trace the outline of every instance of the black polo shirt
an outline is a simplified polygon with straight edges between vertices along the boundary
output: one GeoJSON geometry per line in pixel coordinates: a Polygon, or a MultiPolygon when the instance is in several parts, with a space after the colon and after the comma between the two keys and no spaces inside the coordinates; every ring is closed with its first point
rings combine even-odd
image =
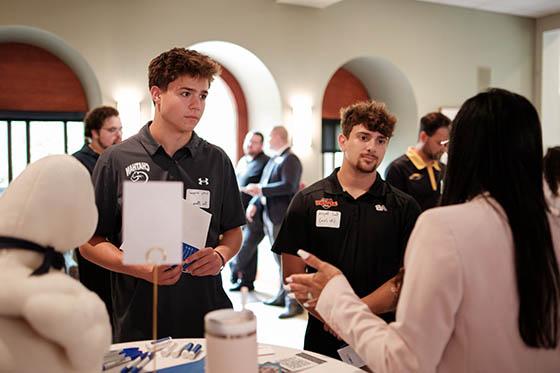
{"type": "MultiPolygon", "coordinates": [[[[112,313],[111,287],[110,278],[110,271],[89,261],[82,256],[77,248],[76,253],[79,271],[79,281],[90,290],[94,292],[102,299],[110,316],[112,313]]],[[[99,154],[92,150],[87,143],[81,149],[72,155],[81,162],[88,170],[90,174],[92,173],[99,156],[99,154]]]]}
{"type": "Polygon", "coordinates": [[[441,183],[445,170],[445,165],[436,161],[432,165],[428,165],[410,148],[407,153],[394,160],[388,167],[386,173],[386,181],[398,189],[412,196],[419,204],[423,211],[438,205],[441,195],[441,183]]]}
{"type": "MultiPolygon", "coordinates": [[[[296,194],[290,205],[272,250],[277,253],[285,253],[296,255],[298,249],[303,249],[336,266],[343,272],[359,297],[363,297],[371,293],[389,279],[396,275],[402,264],[405,247],[416,220],[420,212],[420,208],[413,198],[397,190],[382,180],[379,174],[368,192],[356,199],[342,189],[337,177],[338,168],[330,176],[308,187],[296,194]]],[[[306,332],[304,349],[339,358],[336,350],[345,344],[324,331],[322,323],[310,316],[306,332]]],[[[381,316],[388,321],[395,319],[393,313],[381,316]]]]}
{"type": "MultiPolygon", "coordinates": [[[[170,157],[151,135],[148,122],[136,135],[117,145],[112,146],[101,155],[93,174],[97,207],[99,211],[99,220],[96,234],[107,238],[119,248],[121,244],[122,206],[122,189],[124,181],[145,182],[157,180],[182,181],[184,185],[184,196],[188,195],[190,190],[203,190],[209,192],[209,200],[204,209],[212,214],[206,246],[215,247],[219,244],[219,236],[226,231],[246,224],[233,166],[224,151],[200,138],[194,132],[189,143],[170,157]]],[[[159,287],[158,322],[158,335],[179,338],[204,336],[203,317],[207,312],[222,308],[231,308],[232,304],[222,288],[221,275],[200,277],[183,274],[175,285],[159,287]]],[[[151,338],[152,300],[152,283],[113,271],[112,275],[113,317],[115,329],[114,342],[124,342],[151,338]]]]}
{"type": "Polygon", "coordinates": [[[99,154],[92,150],[88,144],[86,144],[78,151],[71,155],[79,160],[88,170],[91,175],[98,159],[99,158],[99,154]]]}
{"type": "MultiPolygon", "coordinates": [[[[263,152],[262,152],[252,158],[245,156],[239,160],[236,172],[238,184],[240,187],[244,187],[251,183],[259,183],[265,166],[270,158],[263,152]]],[[[244,208],[247,208],[252,198],[251,195],[241,192],[241,197],[244,208]]]]}

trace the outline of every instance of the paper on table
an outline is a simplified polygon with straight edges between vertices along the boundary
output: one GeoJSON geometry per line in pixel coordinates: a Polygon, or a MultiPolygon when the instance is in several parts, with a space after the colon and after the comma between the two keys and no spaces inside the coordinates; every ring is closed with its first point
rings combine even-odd
{"type": "Polygon", "coordinates": [[[146,264],[150,262],[147,258],[148,251],[153,248],[161,248],[165,254],[164,260],[158,250],[153,250],[150,257],[152,263],[165,264],[176,264],[182,262],[183,212],[182,201],[183,186],[182,182],[155,182],[141,183],[125,182],[123,186],[123,244],[121,248],[124,252],[123,264],[146,264]]]}
{"type": "Polygon", "coordinates": [[[205,211],[200,208],[195,206],[190,202],[186,200],[183,200],[183,242],[198,249],[203,249],[205,246],[212,214],[205,211]]]}

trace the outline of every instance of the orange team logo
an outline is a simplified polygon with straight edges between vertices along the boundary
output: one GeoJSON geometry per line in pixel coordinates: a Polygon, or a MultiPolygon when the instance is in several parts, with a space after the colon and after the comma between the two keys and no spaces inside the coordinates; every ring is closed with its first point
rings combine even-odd
{"type": "Polygon", "coordinates": [[[319,200],[315,200],[315,205],[323,207],[324,209],[328,209],[331,207],[339,206],[337,201],[334,201],[330,198],[322,198],[319,200]]]}

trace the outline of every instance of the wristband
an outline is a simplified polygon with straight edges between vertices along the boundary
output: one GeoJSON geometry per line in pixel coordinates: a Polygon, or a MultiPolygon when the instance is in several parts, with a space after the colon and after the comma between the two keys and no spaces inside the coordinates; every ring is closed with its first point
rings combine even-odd
{"type": "Polygon", "coordinates": [[[218,250],[214,250],[214,252],[218,254],[221,260],[221,265],[218,273],[219,273],[224,269],[225,265],[225,260],[223,256],[218,250]]]}

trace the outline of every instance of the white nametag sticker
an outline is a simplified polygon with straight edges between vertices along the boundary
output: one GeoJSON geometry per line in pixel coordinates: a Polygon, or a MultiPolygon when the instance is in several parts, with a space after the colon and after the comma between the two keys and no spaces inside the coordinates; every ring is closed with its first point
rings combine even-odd
{"type": "Polygon", "coordinates": [[[317,210],[316,215],[316,227],[340,228],[341,213],[340,211],[317,210]]]}
{"type": "Polygon", "coordinates": [[[337,351],[343,362],[344,362],[350,365],[360,368],[366,365],[360,357],[349,345],[345,347],[337,350],[337,351]]]}
{"type": "Polygon", "coordinates": [[[206,190],[194,189],[187,189],[186,194],[186,200],[188,201],[194,206],[201,208],[210,208],[210,191],[206,190]]]}

